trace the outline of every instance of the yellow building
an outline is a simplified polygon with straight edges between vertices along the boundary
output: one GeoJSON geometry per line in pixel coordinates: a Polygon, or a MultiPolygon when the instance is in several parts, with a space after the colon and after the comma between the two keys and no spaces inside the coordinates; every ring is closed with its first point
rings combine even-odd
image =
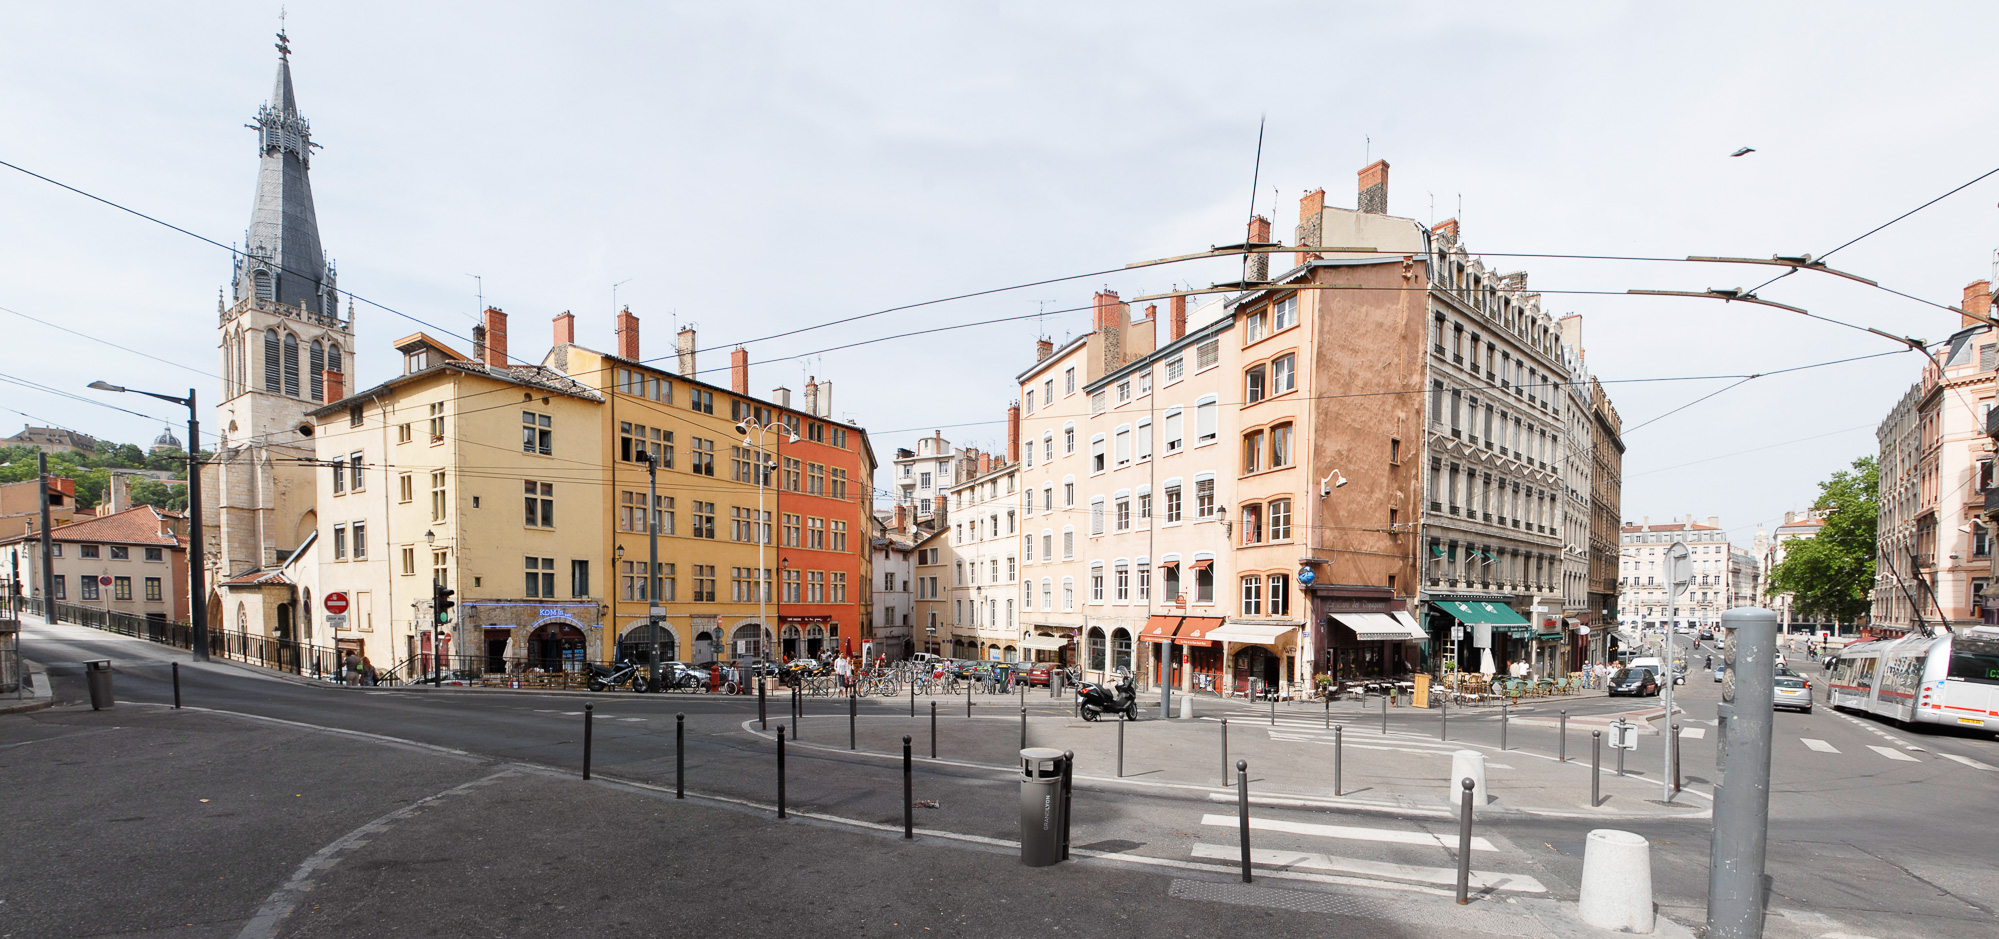
{"type": "Polygon", "coordinates": [[[648,623],[655,601],[667,628],[659,638],[664,658],[699,663],[775,653],[783,658],[868,652],[872,636],[871,563],[868,547],[874,457],[863,429],[831,418],[831,382],[809,382],[796,409],[788,389],[778,388],[766,400],[748,394],[747,353],[736,349],[727,387],[700,381],[694,363],[694,330],[681,330],[673,370],[647,365],[638,348],[638,319],[627,310],[617,316],[617,355],[575,345],[572,316],[556,317],[554,347],[544,365],[598,391],[607,403],[598,410],[602,448],[593,456],[607,477],[597,555],[611,560],[606,588],[616,632],[616,653],[649,662],[655,640],[648,623]],[[647,454],[658,459],[654,516],[658,529],[658,564],[650,588],[645,577],[649,546],[647,454]]]}
{"type": "Polygon", "coordinates": [[[422,332],[396,342],[404,366],[397,378],[353,395],[330,394],[331,403],[308,413],[317,462],[316,595],[301,596],[301,611],[333,645],[362,652],[383,672],[397,665],[405,676],[429,672],[433,650],[445,652],[447,668],[462,672],[576,669],[608,657],[604,595],[616,583],[602,562],[606,491],[603,395],[549,368],[507,364],[505,314],[490,308],[475,335],[475,358],[468,358],[422,332]],[[457,608],[440,636],[434,635],[433,583],[454,589],[457,608]]]}

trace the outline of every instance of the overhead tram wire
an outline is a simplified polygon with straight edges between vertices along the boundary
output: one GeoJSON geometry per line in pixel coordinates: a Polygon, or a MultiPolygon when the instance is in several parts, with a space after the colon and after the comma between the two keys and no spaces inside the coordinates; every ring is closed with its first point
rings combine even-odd
{"type": "MultiPolygon", "coordinates": [[[[1999,173],[1999,167],[1995,167],[1964,183],[1915,207],[1818,256],[1820,261],[1909,217],[1994,175],[1999,173]]],[[[1767,281],[1750,291],[1754,293],[1795,272],[1795,268],[1767,281]]]]}
{"type": "Polygon", "coordinates": [[[220,378],[216,374],[107,340],[95,335],[66,327],[1,305],[0,311],[88,340],[210,378],[220,378]]]}

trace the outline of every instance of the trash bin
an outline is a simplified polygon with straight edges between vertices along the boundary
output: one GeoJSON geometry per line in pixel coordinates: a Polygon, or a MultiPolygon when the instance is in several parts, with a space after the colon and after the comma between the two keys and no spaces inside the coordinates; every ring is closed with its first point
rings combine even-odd
{"type": "Polygon", "coordinates": [[[94,660],[85,662],[86,673],[91,703],[94,711],[114,706],[111,664],[110,660],[94,660]]]}
{"type": "Polygon", "coordinates": [[[1020,751],[1022,767],[1020,806],[1020,828],[1021,862],[1027,866],[1049,866],[1061,861],[1061,841],[1063,826],[1063,809],[1060,787],[1064,752],[1050,748],[1028,748],[1020,751]]]}

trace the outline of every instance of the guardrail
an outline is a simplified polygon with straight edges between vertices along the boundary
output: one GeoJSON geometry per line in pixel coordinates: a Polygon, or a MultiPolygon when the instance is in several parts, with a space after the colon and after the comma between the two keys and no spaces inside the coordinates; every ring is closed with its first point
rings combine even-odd
{"type": "MultiPolygon", "coordinates": [[[[210,629],[207,636],[207,649],[211,658],[223,658],[294,674],[332,681],[342,678],[341,650],[234,631],[210,629]]],[[[193,649],[192,625],[57,601],[53,606],[58,620],[182,649],[193,649]]],[[[21,611],[46,616],[44,601],[39,598],[20,598],[21,611]]]]}

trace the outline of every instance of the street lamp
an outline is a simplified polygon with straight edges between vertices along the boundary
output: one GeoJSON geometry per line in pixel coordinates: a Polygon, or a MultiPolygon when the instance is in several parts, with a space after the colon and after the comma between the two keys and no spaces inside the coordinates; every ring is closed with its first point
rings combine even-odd
{"type": "Polygon", "coordinates": [[[662,690],[662,676],[663,638],[661,632],[664,609],[660,604],[655,576],[658,571],[658,538],[657,459],[649,450],[641,449],[637,457],[646,467],[648,475],[648,510],[646,518],[649,541],[648,567],[645,580],[648,603],[648,623],[653,641],[650,688],[656,693],[662,690]]]}
{"type": "Polygon", "coordinates": [[[186,396],[181,397],[128,388],[99,380],[91,382],[88,388],[117,393],[135,393],[186,406],[188,410],[187,434],[187,452],[190,534],[188,552],[188,563],[192,627],[191,640],[193,661],[209,660],[207,626],[208,615],[204,579],[205,561],[201,489],[199,475],[199,432],[196,391],[191,387],[186,396]]]}
{"type": "MultiPolygon", "coordinates": [[[[784,442],[796,443],[800,437],[788,424],[766,425],[753,417],[738,422],[735,429],[744,435],[743,444],[756,450],[761,458],[755,474],[758,488],[758,504],[755,534],[758,546],[758,563],[757,576],[759,612],[759,630],[772,635],[765,604],[770,595],[771,587],[766,558],[766,547],[771,539],[772,527],[765,509],[764,494],[770,475],[776,472],[779,463],[773,456],[776,444],[783,438],[771,437],[773,431],[781,429],[785,432],[784,442]]],[[[759,653],[763,652],[763,635],[757,639],[759,653]]]]}

